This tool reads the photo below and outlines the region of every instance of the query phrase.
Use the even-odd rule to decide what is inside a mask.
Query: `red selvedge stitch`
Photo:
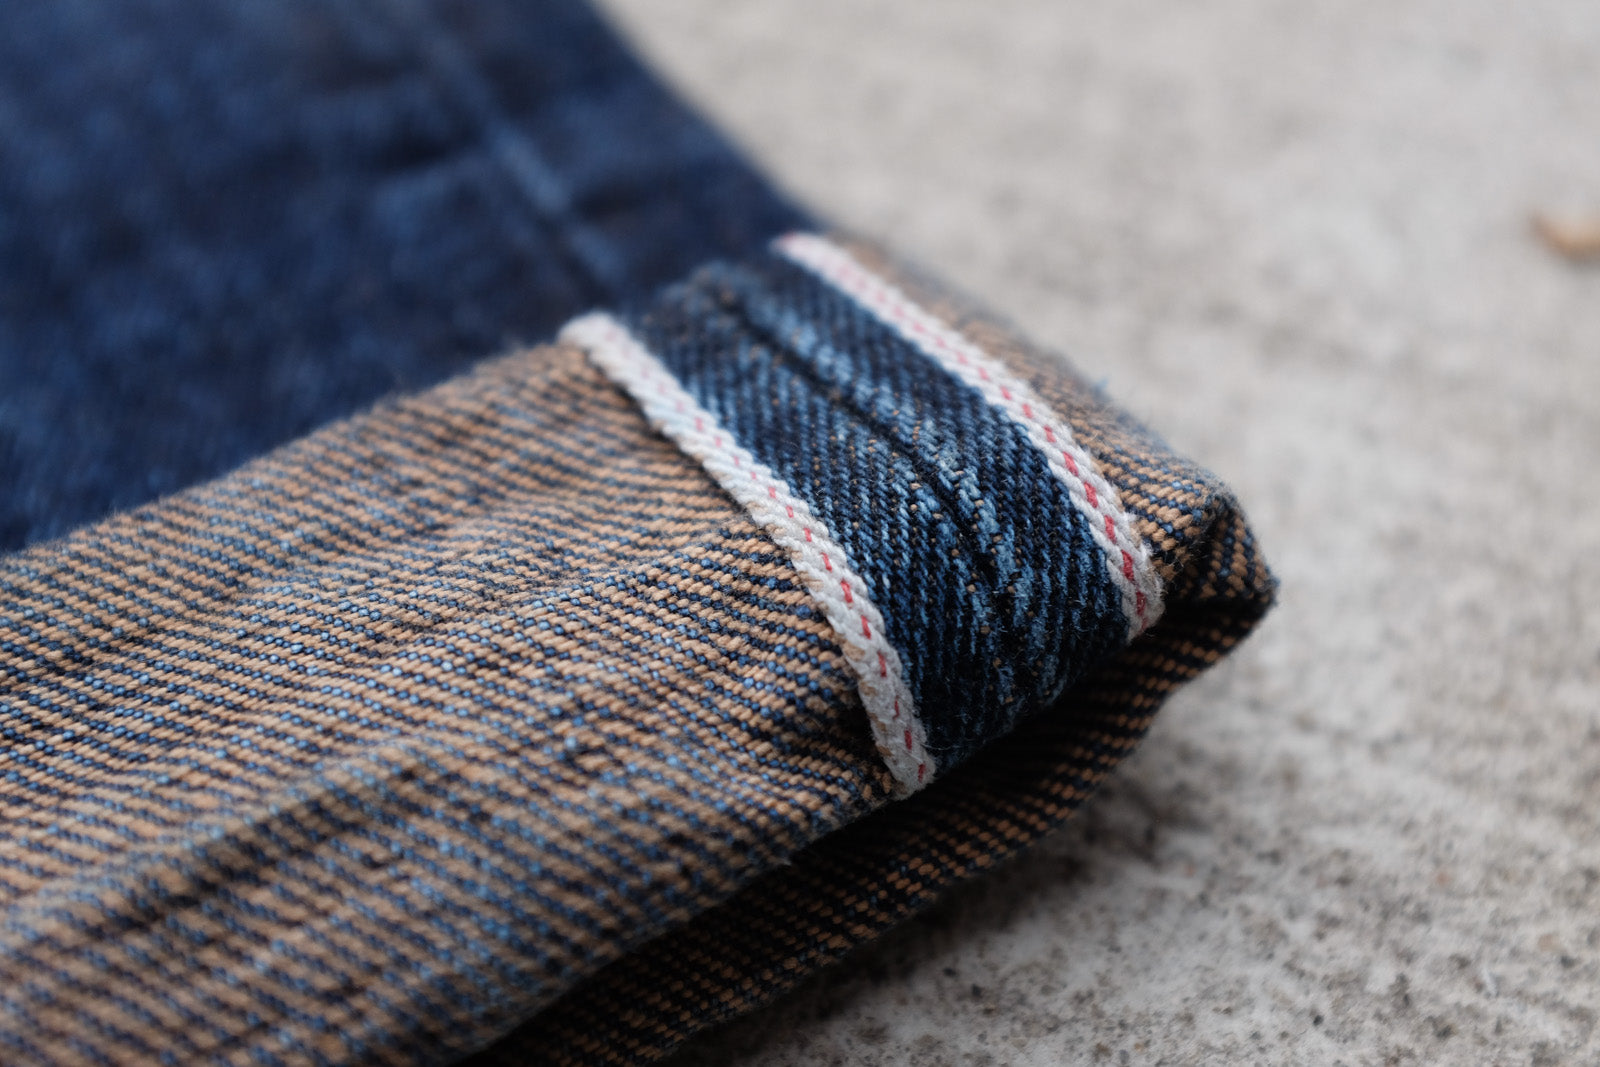
[[[725,446],[721,433],[708,433],[703,417],[696,415],[694,419],[695,432],[700,435],[700,447],[705,448],[704,442],[709,436],[715,451],[725,459],[732,458],[734,467],[749,470],[753,481],[766,487],[770,499],[778,500],[779,483],[766,482],[758,472],[762,470],[760,463],[752,459],[752,467],[745,468],[741,451],[735,446]],[[654,385],[656,394],[666,399],[672,399],[674,381],[648,367],[635,364],[633,369],[640,377],[644,386]],[[886,652],[881,646],[881,640],[874,637],[869,617],[863,608],[858,607],[862,635],[876,651],[880,676],[886,679],[890,677]],[[631,338],[613,322],[606,322],[602,336],[617,344],[633,343]],[[679,396],[673,403],[674,410],[681,415],[693,409],[694,403]],[[918,754],[913,732],[907,727],[904,736],[907,751],[915,758]],[[919,785],[926,780],[928,764],[924,759],[917,762],[916,780]],[[846,604],[854,602],[853,592],[848,581],[839,579]],[[807,543],[816,543],[812,529],[804,524],[799,524]],[[893,719],[902,719],[899,699],[897,694],[893,699]],[[835,571],[828,553],[821,553],[826,571]],[[785,502],[785,512],[791,520],[796,517],[794,504]]]
[[[853,604],[854,598],[849,582],[841,579],[840,584],[846,604]],[[869,640],[872,636],[869,621],[865,613],[861,611],[860,615],[863,635]],[[887,677],[887,657],[880,649],[878,653],[880,676]],[[768,483],[767,488],[770,499],[777,500],[777,486]],[[825,568],[830,572],[834,569],[828,554],[823,553]],[[808,542],[812,541],[811,529],[804,527],[803,531]],[[793,507],[786,504],[786,511],[790,518],[794,517]],[[899,718],[898,698],[895,698],[895,717]],[[757,475],[752,469],[751,474],[752,480],[760,481]]]
[[[933,333],[920,322],[906,321],[908,304],[895,300],[885,291],[852,269],[842,268],[841,274],[852,280],[890,308],[890,317],[899,325],[926,339],[939,350],[965,366],[973,366],[965,354],[953,348],[941,337]],[[1062,450],[1061,457],[1069,471],[1080,483],[1089,505],[1102,514],[1108,539],[1116,543],[1117,535],[1114,517],[1100,507],[1097,492],[1092,484],[1082,480],[1077,461],[1068,453]],[[1024,418],[1038,426],[1043,432],[1047,442],[1054,444],[1056,439],[1053,429],[1039,420],[1029,404],[1019,405]],[[1016,403],[1009,387],[1000,386],[999,391],[1005,401]],[[993,381],[986,368],[979,366],[974,368],[983,381]]]
[[[845,254],[832,254],[825,250],[822,254],[831,271],[881,306],[885,318],[923,340],[942,354],[971,369],[985,382],[993,381],[986,368],[972,363],[963,352],[920,320],[926,313],[858,265]],[[1098,490],[1083,477],[1075,459],[1063,448],[1060,453],[1063,463],[1081,489],[1089,505],[1102,516],[1108,539],[1121,550],[1123,557],[1122,577],[1136,584],[1130,555],[1118,542],[1117,523],[1110,510],[1100,506]],[[1039,419],[1028,403],[1021,403],[1021,416],[1042,430],[1048,444],[1057,444],[1053,428]],[[1135,610],[1142,630],[1146,622],[1147,597],[1135,587]],[[1000,386],[999,393],[1009,403],[1016,403],[1008,387]]]

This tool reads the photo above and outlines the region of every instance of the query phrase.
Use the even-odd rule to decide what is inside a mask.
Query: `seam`
[[[634,398],[651,424],[703,467],[786,552],[837,635],[840,647],[857,677],[858,689],[879,751],[904,796],[931,781],[937,768],[927,750],[926,732],[904,678],[901,656],[886,636],[882,614],[865,591],[868,587],[825,525],[780,477],[735,443],[732,436],[620,322],[604,313],[591,313],[566,324],[559,339],[582,348],[604,374]]]
[[[1130,641],[1154,624],[1162,612],[1162,587],[1146,544],[1134,531],[1115,488],[1104,478],[1092,456],[1077,443],[1068,424],[1023,381],[889,282],[867,269],[843,248],[815,234],[796,233],[777,238],[772,245],[778,253],[809,270],[865,308],[951,374],[972,387],[1026,432],[1087,522],[1092,536],[1104,554],[1108,571],[1120,595]]]
[[[731,306],[717,308],[713,313],[730,318],[735,333],[742,331],[753,335],[771,351],[778,361],[822,395],[836,394],[831,405],[851,416],[911,467],[915,478],[939,503],[946,515],[954,517],[971,510],[959,500],[959,491],[947,485],[937,470],[930,469],[913,440],[907,440],[892,423],[882,418],[867,404],[862,403],[838,382],[825,377],[812,362],[804,357],[790,340],[754,317],[747,294],[738,292]],[[958,539],[967,557],[984,570],[987,578],[998,588],[1006,584],[992,552],[984,546],[966,523],[952,520],[948,525],[953,536]]]

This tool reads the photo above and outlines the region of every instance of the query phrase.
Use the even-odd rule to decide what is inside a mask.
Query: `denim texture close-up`
[[[212,476],[395,390],[424,387],[519,342],[539,341],[577,311],[647,294],[709,257],[740,254],[804,220],[708,126],[669,95],[581,0],[442,2],[435,0],[261,0],[195,4],[172,0],[65,0],[0,7],[0,549],[18,547]]]
[[[1016,330],[863,238],[824,232],[649,74],[593,10],[576,0],[70,0],[0,11],[0,805],[0,1063],[650,1063],[705,1029],[769,1001],[1059,827],[1137,747],[1166,698],[1243,641],[1274,602],[1276,586],[1233,493]]]
[[[908,685],[927,732],[927,750],[942,772],[1056,697],[1125,644],[1129,628],[1087,518],[1070,500],[1020,426],[990,406],[976,390],[932,368],[910,342],[804,268],[773,253],[736,264],[709,264],[650,304],[635,318],[637,335],[739,442],[780,475],[831,529],[852,558],[873,564],[862,572],[905,664]]]

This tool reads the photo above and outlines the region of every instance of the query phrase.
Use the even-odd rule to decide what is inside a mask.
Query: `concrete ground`
[[[1586,0],[1225,0],[1050,3],[1039,0],[612,0],[607,6],[659,67],[805,201],[978,294],[1106,383],[1113,394],[1236,486],[1283,581],[1283,604],[1242,652],[1173,702],[1140,753],[1074,825],[1031,854],[766,1011],[693,1044],[678,1064],[1543,1064],[1600,1062],[1600,269],[1564,263],[1530,236],[1530,211],[1600,212],[1600,6]]]

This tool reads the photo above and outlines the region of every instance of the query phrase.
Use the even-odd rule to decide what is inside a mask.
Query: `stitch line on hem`
[[[1068,424],[1045,403],[1028,384],[910,298],[890,282],[874,274],[845,249],[819,235],[794,232],[774,240],[772,248],[855,301],[955,377],[979,391],[989,403],[1022,428],[1044,457],[1074,506],[1088,519],[1090,533],[1104,554],[1108,570],[1119,593],[1130,641],[1155,623],[1163,610],[1162,587],[1145,542],[1135,534],[1115,488],[1104,478],[1092,456],[1077,443]]]
[[[599,311],[574,319],[561,330],[560,341],[580,347],[603,373],[636,401],[650,423],[709,473],[787,554],[838,636],[841,649],[857,677],[857,687],[877,746],[903,796],[932,781],[937,769],[926,747],[926,731],[906,682],[899,653],[886,635],[882,614],[866,592],[868,587],[825,525],[783,480],[739,445],[711,412],[701,406],[620,321]]]

